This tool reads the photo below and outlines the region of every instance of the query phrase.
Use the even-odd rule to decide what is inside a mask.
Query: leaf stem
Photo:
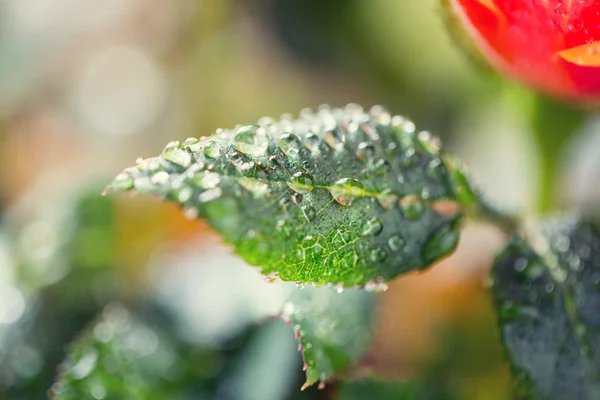
[[[581,125],[586,115],[585,111],[540,96],[535,99],[531,114],[531,127],[538,144],[540,161],[540,183],[538,211],[545,212],[557,206],[556,196],[558,191],[556,187],[557,181],[558,164],[565,145]]]

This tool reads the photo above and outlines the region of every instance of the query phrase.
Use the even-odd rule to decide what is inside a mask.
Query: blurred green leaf
[[[9,324],[0,324],[0,399],[16,399],[43,398],[55,375],[56,366],[63,358],[64,347],[93,319],[106,303],[115,299],[117,295],[115,269],[115,199],[103,198],[97,194],[98,188],[94,187],[91,191],[84,191],[78,194],[71,208],[58,219],[55,227],[47,228],[35,220],[25,229],[12,228],[21,235],[36,229],[48,230],[42,240],[26,241],[32,245],[16,253],[14,259],[18,267],[17,289],[24,289],[25,307],[19,319]],[[43,254],[44,266],[54,267],[61,264],[59,277],[53,277],[45,271],[39,271],[38,254]],[[46,274],[47,278],[40,278],[35,273]],[[45,282],[48,278],[54,283],[49,284]]]
[[[352,288],[338,294],[337,289],[307,287],[301,290],[294,290],[289,301],[284,305],[282,317],[286,322],[292,325],[299,344],[299,350],[303,350],[304,366],[306,373],[306,382],[302,389],[320,381],[320,388],[336,374],[346,371],[362,357],[370,344],[372,337],[372,325],[374,318],[374,294]]]
[[[219,365],[219,355],[215,351],[193,352],[188,348],[185,352],[172,335],[168,335],[159,325],[136,316],[119,304],[115,303],[106,307],[101,316],[71,347],[68,358],[61,366],[58,380],[52,389],[52,398],[57,400],[98,398],[103,399],[166,399],[211,398],[207,395],[203,396],[202,385],[204,378],[212,376]]]
[[[414,124],[399,116],[393,117],[381,107],[375,107],[367,114],[356,104],[342,109],[323,107],[316,113],[304,110],[297,121],[286,115],[278,122],[265,117],[256,125],[218,131],[210,137],[170,143],[159,157],[139,161],[138,165],[127,169],[112,182],[108,189],[152,194],[179,204],[188,216],[204,218],[234,246],[238,254],[251,264],[260,267],[265,275],[302,283],[360,285],[370,289],[382,289],[385,282],[402,273],[425,268],[453,251],[458,243],[463,206],[475,205],[477,200],[460,168],[442,152],[440,142],[425,132],[416,132]]]
[[[600,398],[600,340],[600,232],[596,225],[580,218],[572,217],[548,222],[542,226],[542,231],[549,248],[547,253],[539,254],[522,238],[514,237],[496,260],[493,271],[493,289],[503,342],[520,395],[525,398],[540,399],[564,399],[569,398],[592,399]],[[544,238],[535,240],[543,244]]]
[[[250,329],[238,338],[217,346],[206,343],[199,347],[182,341],[173,330],[173,320],[159,307],[149,306],[133,311],[118,303],[109,304],[97,319],[70,347],[68,357],[60,366],[57,381],[51,389],[51,398],[56,400],[75,399],[79,400],[100,398],[108,400],[163,399],[175,400],[232,399],[264,400],[322,398],[322,393],[312,389],[302,393],[292,384],[297,378],[293,371],[297,361],[292,345],[288,330],[280,323],[270,322],[260,327]]]
[[[460,397],[451,395],[442,387],[433,382],[423,381],[410,381],[404,382],[366,378],[368,379],[341,381],[338,385],[338,393],[335,399],[340,400],[361,400],[365,399],[376,400],[454,400]]]

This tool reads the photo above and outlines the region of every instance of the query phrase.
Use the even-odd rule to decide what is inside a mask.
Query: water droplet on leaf
[[[358,145],[356,153],[356,156],[360,162],[364,163],[368,163],[368,162],[373,160],[375,152],[373,145],[369,143],[363,142]]]
[[[292,134],[283,134],[280,138],[278,143],[279,147],[285,155],[291,158],[296,158],[299,156],[300,148],[300,143],[299,139],[296,135]]]
[[[403,212],[405,218],[411,220],[416,220],[420,218],[424,212],[425,208],[423,204],[419,198],[415,195],[410,195],[403,198],[398,202]]]
[[[387,291],[388,287],[387,283],[382,279],[384,278],[379,278],[369,281],[365,284],[364,289],[369,292],[375,292],[377,292],[375,293]]]
[[[192,162],[192,158],[190,153],[181,149],[176,148],[169,150],[165,150],[162,155],[164,159],[172,163],[180,166],[186,168],[190,166]]]
[[[363,186],[360,181],[350,178],[344,178],[339,180],[331,187],[330,192],[332,196],[336,202],[343,206],[350,206],[356,197],[362,196],[364,194],[364,190]]]
[[[430,264],[450,254],[456,247],[459,241],[460,233],[460,219],[457,218],[440,228],[429,237],[423,248],[423,257],[426,264]]]
[[[311,176],[303,172],[297,172],[292,176],[291,181],[288,185],[291,189],[298,193],[304,194],[309,193],[314,189],[313,180]]]
[[[382,249],[375,249],[371,251],[370,257],[371,261],[376,262],[380,262],[384,261],[387,257],[387,253]]]
[[[126,173],[122,173],[118,175],[117,175],[113,181],[111,186],[117,190],[129,190],[133,188],[134,186],[134,181],[132,177],[128,174]]]
[[[381,220],[377,218],[374,218],[370,220],[365,224],[364,233],[366,235],[372,235],[376,236],[380,234],[383,230],[383,224]]]
[[[244,126],[239,128],[236,133],[233,142],[235,148],[242,153],[255,157],[261,156],[265,154],[268,148],[269,140],[264,128],[254,125],[247,126]]]
[[[306,147],[311,151],[314,153],[318,151],[319,149],[320,140],[318,136],[314,133],[310,133],[306,135],[304,142],[305,147]]]
[[[298,193],[294,193],[292,196],[292,202],[296,205],[300,204],[302,202],[303,198],[302,194]]]
[[[245,189],[253,193],[254,197],[257,198],[263,197],[269,193],[270,191],[268,183],[266,181],[259,179],[243,177],[237,179],[238,183]]]
[[[217,142],[213,141],[210,141],[205,145],[204,150],[204,155],[209,158],[215,159],[219,157],[220,155],[220,146]]]
[[[221,189],[217,187],[218,188],[211,189],[206,191],[202,193],[198,196],[198,200],[203,203],[212,201],[218,199],[222,194],[222,193]]]
[[[341,150],[344,146],[345,139],[344,135],[342,131],[336,128],[328,130],[323,134],[323,139],[327,145],[331,148],[335,150]]]
[[[388,243],[389,246],[392,251],[397,251],[403,248],[405,244],[405,241],[399,236],[393,236],[389,238]]]
[[[211,189],[217,187],[220,183],[220,176],[218,173],[210,172],[202,172],[194,175],[190,180],[194,185],[202,189]]]
[[[164,171],[162,171],[157,173],[152,176],[151,181],[154,184],[160,185],[164,185],[168,182],[170,177],[168,173]]]

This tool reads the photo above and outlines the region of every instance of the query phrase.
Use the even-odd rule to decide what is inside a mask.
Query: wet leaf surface
[[[600,398],[600,312],[600,232],[594,223],[574,217],[546,222],[541,228],[549,251],[539,254],[521,238],[515,237],[497,259],[493,271],[493,289],[503,341],[520,396],[526,398],[541,399],[564,399],[568,398],[589,399]]]
[[[295,383],[300,377],[293,371],[299,360],[294,357],[293,341],[286,327],[275,321],[250,329],[235,339],[219,345],[194,345],[181,340],[172,330],[173,321],[158,308],[146,307],[142,310],[134,311],[119,303],[113,303],[106,307],[97,319],[69,346],[67,359],[60,365],[57,380],[50,392],[52,398],[58,400],[76,399],[137,400],[168,399],[172,400],[211,399],[233,400],[242,398],[250,400],[307,399],[322,399],[323,392],[314,387],[301,393]]]
[[[211,136],[170,143],[159,157],[139,160],[136,166],[124,170],[109,186],[108,190],[137,192],[152,195],[179,204],[188,217],[206,219],[247,262],[261,268],[264,275],[302,283],[357,285],[376,290],[383,288],[382,284],[401,273],[425,268],[454,251],[458,241],[462,208],[476,203],[476,197],[456,162],[444,153],[438,140],[426,132],[417,132],[413,123],[399,116],[392,116],[381,107],[374,107],[367,113],[355,104],[342,109],[322,107],[316,112],[303,110],[297,120],[285,115],[278,121],[263,117],[257,125],[243,126],[230,130],[219,130]]]
[[[321,388],[333,377],[348,370],[359,361],[371,344],[374,315],[375,295],[358,289],[347,289],[340,293],[336,289],[307,287],[300,290],[294,290],[288,302],[284,304],[282,318],[293,327],[298,344],[298,349],[302,351],[306,373],[306,382],[303,389],[317,382]]]

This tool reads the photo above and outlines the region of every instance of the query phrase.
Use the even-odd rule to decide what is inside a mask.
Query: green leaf
[[[164,323],[134,314],[119,303],[113,303],[105,308],[100,317],[72,344],[67,359],[61,364],[57,381],[50,390],[51,398],[59,400],[101,399],[160,400],[165,399],[180,400],[192,398],[209,398],[206,394],[214,392],[213,382],[208,382],[219,372],[220,364],[225,361],[217,349],[206,348],[200,349],[184,345],[163,327]]]
[[[451,395],[442,387],[434,382],[416,380],[407,382],[373,379],[369,378],[359,380],[343,381],[338,384],[338,394],[335,400],[361,400],[365,399],[376,400],[449,400],[458,399],[458,397]]]
[[[303,351],[304,365],[306,372],[306,381],[302,389],[306,388],[319,381],[320,389],[336,374],[346,371],[363,356],[371,343],[372,335],[372,325],[374,318],[374,294],[355,289],[348,289],[339,294],[337,289],[307,287],[301,290],[294,290],[289,301],[284,304],[282,318],[292,326],[299,344],[298,348]]]
[[[22,312],[19,318],[9,323],[0,324],[0,399],[43,399],[56,376],[56,366],[62,361],[64,348],[98,313],[106,302],[115,297],[117,292],[115,235],[115,199],[99,197],[99,186],[91,185],[77,191],[66,199],[61,199],[60,207],[48,199],[44,204],[44,212],[34,219],[35,209],[16,207],[7,218],[11,225],[8,235],[14,243],[12,254],[16,273],[15,286],[7,288],[18,295],[9,297],[8,309],[19,310],[19,303],[24,302]],[[0,284],[0,292],[8,290]],[[27,226],[22,223],[23,219],[29,220]]]
[[[356,104],[342,109],[322,107],[315,113],[304,110],[297,121],[286,115],[279,121],[264,117],[257,125],[239,127],[233,130],[219,130],[209,137],[170,143],[159,157],[143,160],[117,176],[107,189],[152,194],[180,205],[187,216],[204,218],[234,246],[236,252],[252,265],[259,266],[265,275],[302,283],[358,285],[376,289],[399,274],[426,267],[451,253],[457,245],[463,206],[475,205],[477,199],[457,164],[442,151],[439,141],[425,132],[417,132],[413,123],[399,116],[392,116],[379,106],[366,113]]]
[[[502,338],[520,396],[535,399],[600,399],[600,312],[600,232],[594,223],[572,217],[561,221],[552,221],[542,226],[543,237],[535,239],[536,246],[549,249],[540,255],[522,238],[515,237],[498,257],[493,270],[493,290]]]

